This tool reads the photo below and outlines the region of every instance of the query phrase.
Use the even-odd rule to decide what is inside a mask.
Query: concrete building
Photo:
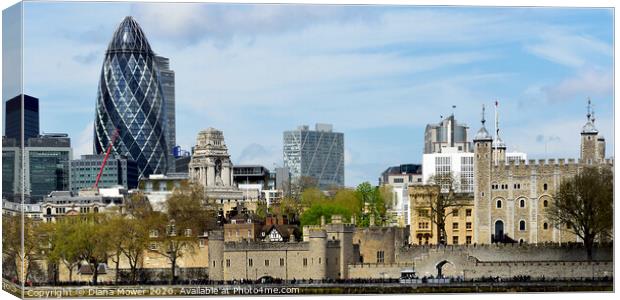
[[[15,139],[17,147],[22,145],[22,128],[23,130],[23,144],[25,145],[29,138],[36,138],[39,134],[39,99],[25,94],[21,94],[6,101],[5,128],[5,132],[4,136]],[[23,122],[23,129],[22,126],[22,120]]]
[[[127,189],[135,189],[138,185],[138,172],[136,162],[125,157],[115,156],[110,155],[103,169],[98,186],[102,188],[121,186]],[[80,159],[75,160],[71,160],[70,164],[71,172],[71,191],[77,193],[79,190],[92,188],[100,171],[105,155],[82,155]]]
[[[545,213],[553,203],[553,196],[557,191],[562,180],[574,176],[582,168],[593,165],[608,167],[613,167],[613,160],[605,159],[605,141],[594,125],[593,113],[588,108],[587,119],[581,131],[581,152],[579,160],[571,159],[528,160],[520,162],[507,160],[506,144],[501,140],[498,129],[494,139],[486,130],[483,110],[482,126],[474,138],[474,162],[475,176],[474,196],[476,220],[474,227],[476,243],[486,243],[515,241],[531,243],[554,242],[576,242],[577,238],[566,230],[566,224],[552,224]]]
[[[425,129],[424,150],[424,154],[439,153],[443,153],[445,148],[455,148],[459,152],[472,152],[471,143],[468,136],[468,131],[469,127],[465,124],[461,124],[457,122],[453,113],[451,115],[443,119],[438,124],[428,124]]]
[[[206,205],[214,205],[218,207],[225,206],[226,211],[231,209],[244,201],[244,194],[233,183],[233,167],[224,138],[222,131],[213,128],[209,128],[198,133],[196,145],[194,149],[189,167],[189,174],[190,180],[203,186],[205,190],[205,197],[207,201]]]
[[[97,213],[108,211],[122,213],[124,212],[125,197],[127,190],[120,188],[104,188],[97,192],[93,191],[87,191],[75,194],[69,191],[55,191],[50,193],[40,204],[42,219],[46,222],[55,222],[59,219],[68,216],[73,216],[82,214]]]
[[[149,201],[152,208],[159,211],[163,210],[163,206],[165,202],[172,194],[175,188],[178,188],[185,183],[189,181],[189,175],[186,173],[168,173],[167,175],[157,174],[152,174],[145,178],[141,178],[138,184],[138,188],[142,191]]]
[[[402,164],[402,165],[390,167],[384,171],[379,179],[379,185],[389,187],[391,191],[392,196],[389,202],[389,211],[392,215],[391,219],[395,220],[393,225],[403,226],[410,225],[410,212],[407,187],[412,184],[423,184],[422,165],[412,164]]]
[[[333,132],[333,126],[328,124],[320,124],[316,123],[315,130],[310,130],[308,126],[300,126],[295,130],[289,131],[285,131],[283,135],[283,152],[284,164],[290,171],[293,180],[303,177],[310,177],[315,179],[321,189],[326,189],[334,186],[339,187],[344,187],[344,133]]]

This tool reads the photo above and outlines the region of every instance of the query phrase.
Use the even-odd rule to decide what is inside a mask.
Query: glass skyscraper
[[[153,174],[165,174],[168,170],[168,153],[172,149],[167,140],[167,111],[165,95],[160,79],[159,67],[154,54],[143,31],[135,20],[128,16],[121,23],[116,30],[106,52],[102,68],[98,91],[95,121],[94,143],[95,153],[100,154],[105,152],[116,131],[118,131],[118,137],[113,144],[113,153],[125,156],[137,162],[139,178]]]
[[[19,95],[8,100],[6,104],[5,136],[8,138],[14,138],[16,141],[18,146],[21,145],[22,123],[22,116],[23,120],[24,129],[23,127],[24,144],[26,144],[29,138],[37,137],[39,134],[39,99],[25,94],[23,95]],[[22,98],[23,100],[23,112],[22,109]]]
[[[175,172],[175,160],[173,154],[173,149],[176,145],[176,129],[175,106],[175,72],[170,69],[170,59],[156,54],[155,59],[159,70],[160,80],[165,100],[167,124],[167,131],[166,138],[168,145],[168,168],[169,172]]]
[[[334,186],[340,187],[344,186],[344,133],[333,132],[332,125],[324,124],[316,124],[315,130],[309,130],[309,126],[301,126],[292,131],[285,131],[283,135],[283,152],[284,164],[289,170],[293,179],[297,179],[301,177],[310,177],[315,179],[321,189],[325,189]]]

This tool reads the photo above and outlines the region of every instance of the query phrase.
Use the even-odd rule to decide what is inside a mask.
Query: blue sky
[[[282,132],[302,124],[332,123],[336,131],[345,132],[345,179],[348,187],[364,181],[376,182],[379,174],[390,165],[421,162],[424,126],[450,113],[454,104],[457,120],[469,124],[471,137],[479,129],[480,108],[483,103],[490,107],[499,98],[502,135],[510,150],[527,151],[529,158],[579,157],[579,130],[585,121],[585,99],[590,95],[595,105],[597,128],[608,140],[608,156],[613,155],[613,11],[609,9],[369,6],[270,5],[131,3],[49,3],[31,2],[24,5],[24,88],[26,93],[41,98],[41,130],[49,132],[68,132],[72,138],[75,156],[92,152],[92,126],[97,86],[105,50],[115,28],[125,15],[132,15],[140,23],[155,52],[171,59],[171,67],[176,73],[177,141],[185,150],[191,147],[199,130],[210,126],[223,130],[234,164],[258,163],[271,168],[282,163]]]

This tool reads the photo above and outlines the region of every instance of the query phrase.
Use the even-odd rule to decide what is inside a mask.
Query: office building
[[[418,164],[403,164],[387,168],[381,175],[379,179],[379,185],[389,187],[391,194],[391,199],[386,203],[388,206],[388,212],[390,213],[393,225],[403,226],[410,225],[410,218],[411,212],[409,203],[408,190],[408,185],[419,185],[423,183],[422,166]]]
[[[115,156],[110,155],[102,171],[98,185],[99,188],[105,188],[121,186],[126,189],[133,189],[137,187],[138,183],[138,179],[137,166],[136,162],[125,157]],[[71,175],[71,190],[78,193],[80,190],[92,188],[100,171],[105,155],[82,155],[80,159],[70,161]]]
[[[166,138],[168,145],[168,154],[170,154],[168,161],[169,165],[169,172],[176,172],[175,165],[176,160],[173,157],[173,150],[176,145],[176,125],[175,102],[175,72],[170,69],[170,59],[162,56],[156,55],[154,58],[158,68],[160,77],[159,77],[165,101],[165,107],[167,123]]]
[[[3,199],[11,199],[14,201],[21,201],[14,198],[22,193],[21,180],[21,152],[18,146],[15,138],[2,137],[2,195]]]
[[[308,126],[300,126],[295,130],[289,131],[285,131],[283,135],[283,152],[284,164],[290,171],[293,180],[303,177],[310,177],[316,180],[321,189],[326,189],[332,187],[344,187],[344,133],[333,132],[332,125],[326,124],[316,124],[315,130],[310,130]]]
[[[125,156],[137,162],[139,177],[155,174],[165,174],[168,170],[168,162],[172,148],[167,141],[167,109],[164,92],[160,78],[159,67],[152,49],[144,33],[136,21],[131,17],[126,17],[117,28],[107,49],[103,63],[97,96],[97,101],[95,118],[94,149],[96,154],[105,153],[113,137],[119,134],[113,146],[113,153]]]
[[[455,148],[459,152],[471,152],[472,150],[468,135],[468,131],[469,127],[465,124],[458,123],[452,113],[450,116],[442,120],[436,124],[428,124],[425,129],[424,152],[425,154],[436,153],[440,153],[444,152],[445,148]]]
[[[28,95],[22,94],[10,99],[6,103],[5,137],[10,138],[14,138],[19,146],[21,145],[22,119],[23,116],[23,122],[24,144],[26,144],[29,138],[37,137],[39,134],[39,99]],[[22,108],[22,98],[23,100],[23,111]]]
[[[26,195],[29,195],[32,201],[37,201],[48,195],[52,191],[70,191],[70,161],[72,158],[72,152],[70,140],[67,134],[50,134],[28,139],[28,146],[24,148],[24,164],[25,176],[24,191]]]

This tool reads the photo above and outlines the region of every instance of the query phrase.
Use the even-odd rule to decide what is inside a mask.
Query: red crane
[[[108,159],[113,145],[115,141],[119,134],[119,131],[117,127],[114,132],[110,143],[106,151],[106,153],[99,172],[97,176],[96,181],[93,186],[93,190],[94,188],[95,192],[98,188],[98,184],[100,180],[103,171],[106,163]]]

